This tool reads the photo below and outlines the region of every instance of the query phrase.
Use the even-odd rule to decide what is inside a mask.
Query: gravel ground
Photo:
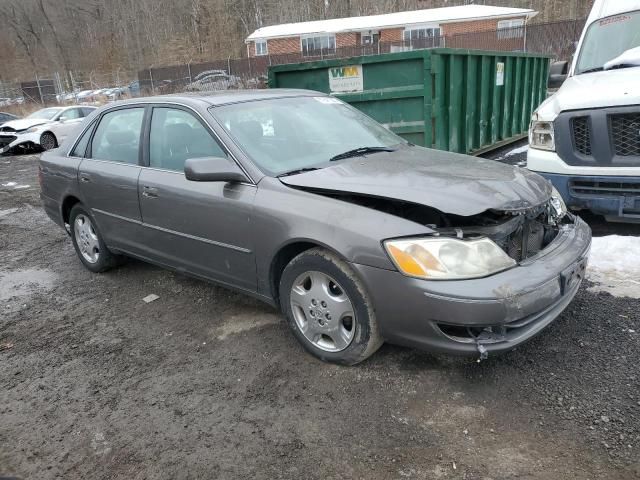
[[[82,268],[66,235],[43,215],[38,197],[36,155],[0,158],[0,475],[44,479],[264,478],[463,479],[640,479],[640,397],[638,360],[640,356],[640,301],[582,290],[564,314],[544,333],[516,351],[478,363],[471,359],[444,357],[387,345],[365,363],[351,369],[321,363],[303,352],[275,310],[244,296],[133,260],[107,274],[95,275]],[[589,218],[597,234],[640,235],[640,227],[611,225]],[[149,305],[141,299],[152,293],[160,297]],[[522,161],[522,154],[509,157],[510,162]]]

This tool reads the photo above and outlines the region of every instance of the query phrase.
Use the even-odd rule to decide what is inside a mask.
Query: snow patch
[[[18,211],[18,208],[10,208],[8,209],[0,209],[0,219],[1,219],[10,215]]]
[[[593,291],[604,291],[618,297],[625,297],[640,298],[640,237],[611,235],[611,236],[593,237],[587,272],[587,279],[595,283],[595,285],[588,290]]]
[[[4,187],[8,188],[12,188],[15,190],[28,188],[31,186],[29,185],[21,185],[16,182],[11,181],[6,183],[1,184],[3,188]]]
[[[518,154],[527,152],[529,148],[529,144],[525,144],[525,145],[515,148],[507,152],[504,156],[505,158],[511,156]]]

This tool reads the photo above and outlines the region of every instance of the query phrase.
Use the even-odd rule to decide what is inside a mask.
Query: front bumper
[[[540,173],[544,177],[549,180],[560,193],[568,207],[574,210],[586,209],[596,214],[603,215],[609,220],[615,221],[640,222],[640,177],[584,176],[576,176]]]
[[[0,154],[5,153],[20,145],[40,145],[40,133],[25,133],[17,132],[5,133],[3,132],[0,136]]]
[[[640,222],[640,167],[580,166],[569,165],[562,160],[556,152],[549,152],[530,148],[527,157],[527,168],[541,175],[550,181],[560,193],[568,207],[574,210],[585,209],[606,217],[610,221]]]
[[[429,281],[407,277],[398,272],[361,265],[354,265],[364,282],[371,297],[382,336],[389,342],[437,352],[468,354],[478,353],[479,345],[489,353],[509,350],[533,337],[553,321],[573,299],[583,279],[591,242],[591,230],[585,222],[575,216],[575,223],[564,226],[554,241],[537,255],[522,262],[515,268],[481,279],[450,281]]]

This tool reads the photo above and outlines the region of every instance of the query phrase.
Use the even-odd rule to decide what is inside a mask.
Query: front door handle
[[[143,189],[142,195],[149,198],[157,198],[158,196],[158,192],[157,188],[146,186],[144,186]]]
[[[81,182],[87,183],[91,182],[91,178],[89,175],[85,174],[80,174],[80,178]]]

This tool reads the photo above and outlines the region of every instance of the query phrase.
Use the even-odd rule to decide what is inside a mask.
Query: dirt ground
[[[68,236],[48,219],[40,207],[36,155],[0,158],[0,475],[25,479],[254,479],[640,479],[640,300],[593,293],[584,287],[564,314],[540,336],[513,352],[478,363],[473,359],[445,357],[387,345],[365,363],[350,369],[322,363],[303,352],[275,310],[247,297],[133,260],[111,272],[98,275],[86,271],[77,259]],[[612,226],[591,218],[596,232],[640,235],[640,227]],[[142,298],[155,293],[160,299],[147,304]]]

